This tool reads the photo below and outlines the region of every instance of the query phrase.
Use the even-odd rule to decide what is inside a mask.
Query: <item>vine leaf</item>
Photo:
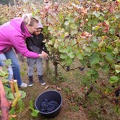
[[[111,76],[110,79],[110,84],[114,84],[114,83],[118,82],[119,78],[116,76]]]
[[[105,57],[108,61],[112,61],[113,60],[113,56],[112,53],[108,52],[106,52],[106,57]]]
[[[83,60],[83,55],[79,52],[76,53],[76,54],[79,60]]]
[[[32,109],[32,111],[31,116],[36,117],[38,116],[39,111],[37,110]]]
[[[71,58],[74,58],[75,56],[76,55],[72,52],[67,55]]]
[[[90,64],[93,65],[99,63],[100,59],[99,54],[95,53],[91,55],[90,58]]]
[[[61,53],[60,58],[63,59],[67,58],[67,55],[63,54],[62,55]]]

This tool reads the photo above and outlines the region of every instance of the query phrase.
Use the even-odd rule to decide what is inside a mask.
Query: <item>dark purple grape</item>
[[[83,71],[85,67],[80,67],[80,69],[79,67],[80,71]]]
[[[39,111],[43,112],[46,112],[46,109],[42,109]]]
[[[115,96],[118,97],[120,93],[120,89],[119,89],[115,91]]]
[[[58,102],[54,101],[49,101],[46,99],[41,103],[40,110],[42,112],[49,112],[53,111],[59,106]]]
[[[70,71],[70,66],[67,66],[66,71]]]
[[[116,99],[113,101],[117,104],[120,102],[118,101],[120,100]]]
[[[48,102],[48,99],[45,99],[45,102]]]

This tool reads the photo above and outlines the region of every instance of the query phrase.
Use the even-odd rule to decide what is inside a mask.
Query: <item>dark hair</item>
[[[41,29],[41,33],[43,30],[43,28],[38,28],[36,29]]]

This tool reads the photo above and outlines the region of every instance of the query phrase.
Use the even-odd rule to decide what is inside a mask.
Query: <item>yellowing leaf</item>
[[[98,30],[100,27],[101,26],[96,26],[91,29],[95,30]]]

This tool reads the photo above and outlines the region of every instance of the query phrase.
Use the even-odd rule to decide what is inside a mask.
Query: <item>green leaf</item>
[[[66,53],[66,49],[60,46],[59,47],[59,52],[64,53]]]
[[[102,69],[104,72],[108,72],[110,68],[109,69],[109,65],[105,64],[106,65],[103,65]]]
[[[76,28],[75,30],[71,30],[71,35],[74,35],[78,33],[78,30]]]
[[[68,54],[70,51],[70,47],[68,46],[66,50],[66,54]]]
[[[88,61],[87,59],[82,59],[84,60],[80,60],[80,62],[82,66],[87,66],[85,65],[89,62]]]
[[[29,104],[30,104],[30,108],[31,110],[34,106],[32,99]]]
[[[22,99],[20,99],[22,98],[18,99],[18,103],[17,106],[19,109],[19,111],[21,111],[25,109],[25,105]]]
[[[8,66],[12,64],[11,59],[8,59],[4,61],[6,63],[4,64]]]
[[[53,31],[55,29],[51,26],[49,26],[48,29],[49,31]]]
[[[83,60],[83,55],[79,52],[77,52],[76,55],[79,60]]]
[[[91,47],[84,47],[85,51],[90,53],[91,51]]]
[[[96,69],[94,70],[99,70],[101,67],[102,66],[98,63],[92,66],[92,68]]]
[[[72,24],[69,26],[73,29],[77,29],[77,25],[76,24]]]
[[[67,55],[65,54],[60,54],[60,58],[63,59],[67,58]]]
[[[8,77],[8,73],[2,70],[0,72],[0,76],[2,77],[6,77],[7,78]]]
[[[106,57],[105,57],[108,61],[112,61],[114,59],[112,53],[108,52],[106,52]]]
[[[44,26],[43,32],[46,34],[48,34],[48,27],[46,26]]]
[[[90,76],[94,79],[98,78],[99,75],[97,71],[91,68],[91,70],[90,68],[88,72],[87,70],[87,76]]]
[[[73,63],[73,59],[72,59],[68,57],[66,60],[67,65],[69,66]]]
[[[65,47],[64,48],[65,44],[64,42],[63,42],[59,42],[59,46],[63,47],[64,49]]]
[[[13,106],[9,111],[9,114],[14,114],[16,110],[15,109]]]
[[[93,65],[99,63],[100,59],[100,58],[98,53],[93,53],[90,57],[90,64]]]
[[[104,14],[102,17],[100,14],[99,20],[102,20],[100,21],[104,20]]]
[[[115,30],[116,32],[115,28],[112,28],[108,31],[110,31],[110,34],[115,34]]]
[[[98,43],[96,42],[92,42],[91,45],[92,48],[98,48]]]
[[[8,99],[13,100],[14,100],[14,97],[12,91],[10,92],[9,93],[7,96]],[[26,92],[25,92],[21,90],[19,90],[21,95],[21,98],[24,98],[26,96]],[[15,95],[16,97],[16,92]]]
[[[70,16],[68,20],[70,21],[68,22],[75,23],[75,18],[71,16]]]
[[[72,52],[67,55],[71,58],[74,58],[75,56],[76,55]]]
[[[21,98],[25,98],[26,96],[26,92],[25,92],[21,90],[19,90],[21,95]]]
[[[118,82],[119,78],[120,77],[115,76],[111,76],[110,79],[110,84],[114,84],[114,83]]]
[[[68,38],[64,40],[66,41],[63,43],[68,44],[70,40]]]
[[[120,42],[118,40],[116,43],[116,47],[120,47]]]
[[[76,43],[76,39],[72,39],[74,40],[71,40],[70,44],[71,42],[71,46],[75,45]]]
[[[14,100],[14,98],[12,92],[10,92],[7,96],[8,99],[13,100]]]
[[[111,45],[110,45],[108,46],[107,47],[106,52],[111,53],[112,53],[112,52],[114,49],[115,48]]]
[[[38,116],[39,110],[32,110],[31,116],[36,117]]]
[[[99,44],[99,47],[105,47],[106,46],[106,42],[105,41],[101,41]]]
[[[83,51],[83,55],[86,56],[91,56],[92,52],[89,52]]]
[[[117,105],[114,107],[114,111],[119,114],[120,114],[120,110],[119,105]]]
[[[4,85],[4,87],[5,91],[9,92],[13,92],[10,90],[12,89]],[[8,80],[7,79],[7,81],[8,81]]]

